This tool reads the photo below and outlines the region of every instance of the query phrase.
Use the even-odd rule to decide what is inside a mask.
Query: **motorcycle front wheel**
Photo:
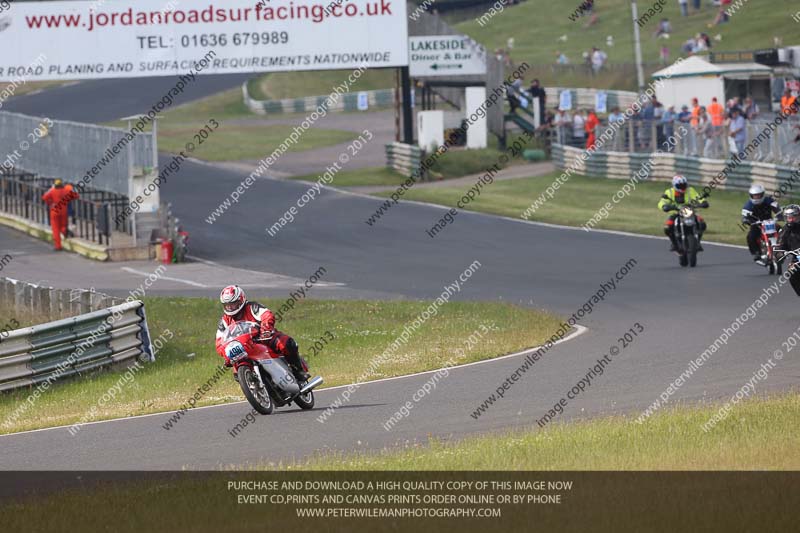
[[[308,393],[300,395],[293,400],[301,409],[305,410],[309,410],[313,408],[315,404],[315,401],[313,391],[306,392]]]
[[[274,406],[266,388],[261,386],[261,384],[251,368],[243,365],[237,371],[240,386],[247,400],[257,412],[264,415],[268,415],[273,412]]]
[[[698,242],[696,238],[693,234],[688,234],[686,237],[686,248],[688,263],[690,267],[696,267],[697,262],[698,246]]]

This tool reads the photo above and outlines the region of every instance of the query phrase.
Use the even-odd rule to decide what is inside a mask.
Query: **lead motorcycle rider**
[[[748,191],[750,199],[743,205],[742,214],[742,224],[750,226],[746,239],[749,250],[755,262],[759,264],[764,265],[761,255],[759,241],[761,237],[761,227],[752,223],[772,219],[782,220],[781,210],[777,201],[770,196],[766,195],[764,187],[758,184],[753,184]]]
[[[222,340],[225,330],[232,324],[243,321],[254,322],[260,324],[260,336],[255,340],[266,346],[273,352],[284,357],[298,380],[302,383],[310,378],[310,374],[305,371],[300,357],[298,345],[293,338],[280,331],[275,330],[275,316],[268,308],[254,301],[248,301],[244,292],[238,285],[232,285],[224,288],[219,296],[224,312],[219,323],[216,338],[216,352],[226,360],[226,365],[228,365]]]
[[[659,208],[666,212],[673,210],[685,204],[689,204],[694,207],[708,208],[709,204],[707,200],[701,199],[701,195],[692,187],[688,186],[688,180],[682,175],[678,174],[673,177],[672,182],[672,188],[666,190],[658,204]],[[670,251],[677,251],[678,249],[674,226],[676,218],[680,215],[676,214],[671,215],[665,222],[664,229],[664,233],[669,239],[671,243]],[[698,251],[703,251],[700,241],[704,232],[707,228],[707,225],[703,218],[697,215],[698,223]]]

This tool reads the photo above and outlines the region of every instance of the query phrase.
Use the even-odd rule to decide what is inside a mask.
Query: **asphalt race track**
[[[232,267],[303,278],[323,265],[327,270],[325,281],[345,284],[341,292],[432,300],[476,259],[482,267],[467,281],[457,299],[505,301],[571,315],[632,258],[637,264],[580,323],[588,331],[552,348],[507,394],[476,420],[469,414],[523,362],[520,356],[455,369],[390,432],[381,425],[431,377],[419,375],[363,385],[325,424],[316,419],[342,390],[319,391],[316,410],[279,409],[274,416],[260,417],[233,439],[227,432],[251,411],[246,402],[192,410],[170,431],[161,428],[171,413],[85,425],[74,438],[64,427],[0,437],[3,469],[159,469],[204,468],[293,459],[328,450],[365,450],[425,441],[431,436],[451,438],[505,428],[533,426],[637,321],[645,329],[565,411],[562,420],[616,413],[640,414],[696,358],[777,279],[751,264],[745,249],[707,244],[696,269],[682,269],[661,239],[553,227],[464,212],[434,239],[424,233],[442,214],[442,208],[401,202],[371,228],[364,222],[384,200],[327,189],[299,211],[296,220],[271,237],[265,231],[304,193],[309,184],[269,179],[258,180],[233,208],[211,225],[204,220],[248,174],[189,161],[162,189],[162,199],[169,201],[192,235],[193,255]],[[669,404],[727,399],[736,392],[797,328],[797,298],[788,283],[675,393]],[[788,352],[757,389],[758,393],[796,388],[800,370],[797,352]],[[38,99],[39,115],[52,111]],[[237,280],[219,279],[220,286]],[[215,357],[209,343],[208,357]]]

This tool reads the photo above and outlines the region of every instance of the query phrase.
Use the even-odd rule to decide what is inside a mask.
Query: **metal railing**
[[[656,120],[641,120],[633,119],[627,121],[618,128],[610,130],[614,133],[607,142],[598,145],[597,151],[610,152],[644,153],[663,152],[692,157],[724,160],[730,158],[729,141],[729,128],[725,126],[693,127],[687,122],[664,122]],[[747,160],[791,166],[800,164],[800,143],[794,141],[800,131],[796,129],[800,124],[800,120],[792,119],[776,127],[767,139],[764,134],[758,143],[753,142],[754,150]],[[586,135],[581,128],[578,132],[584,135],[576,135],[571,123],[564,125],[557,124],[553,127],[556,143],[577,148],[586,148]],[[769,119],[746,121],[746,136],[744,147],[764,132],[769,132]],[[599,138],[608,128],[607,122],[596,129],[595,134]]]
[[[81,198],[71,201],[68,207],[70,231],[74,231],[77,237],[94,243],[110,245],[112,232],[118,232],[130,235],[133,231],[132,223],[128,216],[118,219],[117,215],[128,205],[127,197],[116,193],[88,188],[81,193]],[[19,217],[34,223],[49,226],[49,208],[41,198],[52,185],[53,179],[41,178],[32,174],[23,172],[0,174],[0,212]]]

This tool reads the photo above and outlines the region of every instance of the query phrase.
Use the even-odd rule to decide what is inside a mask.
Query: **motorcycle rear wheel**
[[[253,408],[261,414],[266,415],[272,414],[274,409],[274,405],[267,389],[262,387],[260,391],[256,387],[260,387],[260,383],[250,367],[242,365],[237,371],[240,386],[246,398]]]

